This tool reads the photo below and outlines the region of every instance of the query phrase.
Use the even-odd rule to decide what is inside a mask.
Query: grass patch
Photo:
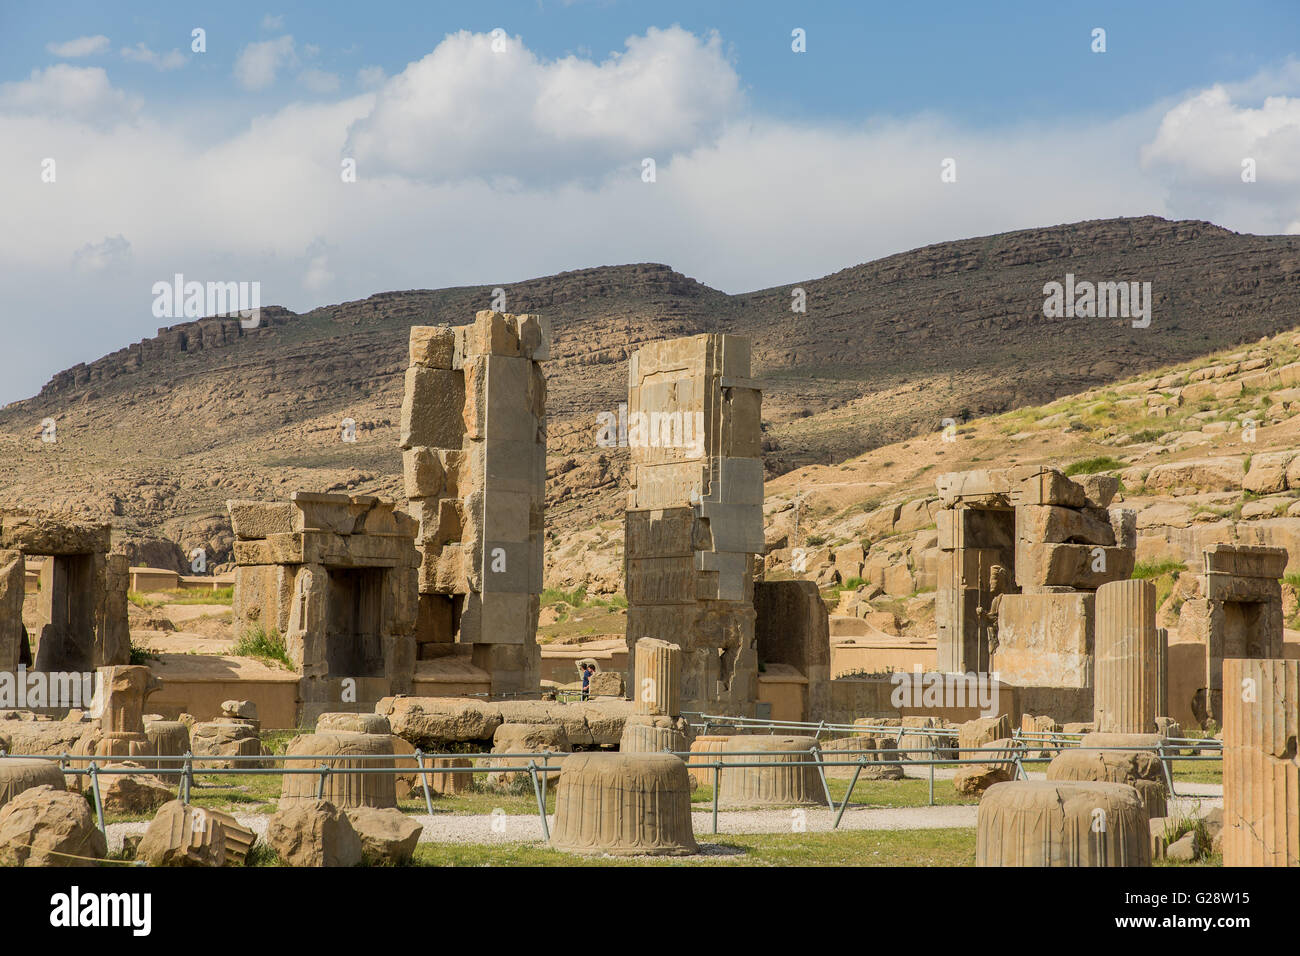
[[[1122,469],[1128,466],[1110,456],[1101,456],[1082,460],[1072,463],[1063,472],[1067,476],[1094,474]]]
[[[293,663],[289,657],[283,637],[275,630],[268,631],[260,625],[245,630],[236,641],[231,652],[234,656],[247,656],[278,663],[290,670],[294,669]]]
[[[128,590],[127,595],[129,602],[142,609],[148,609],[160,606],[163,602],[149,598],[144,593],[133,590]]]
[[[1187,570],[1187,563],[1168,558],[1164,558],[1154,561],[1143,561],[1135,563],[1131,579],[1144,579],[1157,578],[1164,575],[1181,573]]]
[[[222,604],[233,605],[233,586],[213,589],[185,588],[166,592],[170,597],[163,603],[179,605]]]

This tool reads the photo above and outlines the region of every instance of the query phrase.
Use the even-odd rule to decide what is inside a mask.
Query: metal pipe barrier
[[[838,828],[865,766],[924,766],[929,768],[929,805],[934,806],[934,768],[982,764],[1011,764],[1017,779],[1029,779],[1024,764],[1051,762],[1042,752],[1078,746],[1077,734],[1047,733],[1017,734],[1010,747],[957,748],[950,728],[898,728],[919,736],[943,736],[947,742],[926,747],[834,751],[832,760],[818,747],[785,751],[729,751],[721,759],[711,754],[665,751],[681,758],[689,769],[713,769],[712,832],[718,833],[721,770],[816,767],[829,810],[835,813],[832,829]],[[321,755],[262,754],[258,755],[131,755],[130,761],[141,764],[182,762],[181,768],[161,768],[163,772],[179,774],[178,794],[183,803],[191,802],[195,774],[209,776],[318,774],[317,798],[322,797],[330,774],[419,774],[428,814],[434,814],[428,774],[527,773],[535,796],[544,841],[551,840],[546,807],[548,777],[561,769],[549,761],[568,755],[549,751],[517,753],[426,753],[419,749],[412,754],[350,754],[324,758],[354,762],[415,759],[417,766],[337,767],[321,761],[313,766],[257,767],[261,763],[323,760]],[[89,777],[100,830],[105,832],[100,776],[141,772],[139,767],[102,766],[89,755],[8,754],[0,750],[0,758],[59,760],[61,773]],[[1086,748],[1101,751],[1153,750],[1161,762],[1171,797],[1176,795],[1170,763],[1174,760],[1220,760],[1218,755],[1199,751],[1222,751],[1221,741],[1192,738],[1167,738],[1152,748],[1116,746]],[[851,767],[855,769],[842,802],[837,806],[830,792],[826,768]],[[493,763],[459,768],[426,766],[424,759],[453,757]],[[878,730],[885,729],[817,724],[819,732]],[[195,760],[255,765],[195,769]],[[527,761],[526,765],[500,766],[501,761]],[[1198,752],[1189,757],[1178,751],[1195,748]],[[800,757],[790,761],[776,757]]]

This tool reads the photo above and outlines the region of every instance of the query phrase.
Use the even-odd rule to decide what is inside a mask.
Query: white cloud
[[[384,69],[378,66],[367,66],[360,68],[357,72],[357,82],[364,89],[373,89],[382,85],[387,78]]]
[[[314,93],[323,94],[337,91],[340,85],[340,77],[336,74],[330,73],[314,68],[309,68],[298,74],[297,80],[303,87]]]
[[[161,54],[152,50],[142,42],[138,42],[135,47],[123,47],[120,52],[121,56],[128,61],[151,65],[160,71],[168,71],[182,67],[188,62],[188,57],[178,49],[174,49],[166,54]]]
[[[273,40],[250,43],[241,50],[235,61],[234,74],[240,85],[246,90],[255,91],[267,88],[273,84],[281,68],[298,63],[293,36],[286,35]]]
[[[268,13],[263,18],[261,24],[262,29],[268,31],[278,31],[284,28],[284,15],[272,15]]]
[[[111,267],[120,267],[131,259],[131,243],[120,235],[105,238],[100,243],[88,243],[80,248],[73,254],[72,263],[74,271],[85,273],[101,272]]]
[[[235,136],[196,139],[186,117],[160,121],[140,113],[100,70],[57,65],[0,88],[0,142],[30,147],[0,150],[0,208],[24,229],[0,230],[0,295],[10,316],[51,313],[49,289],[58,289],[58,320],[4,329],[20,346],[0,353],[0,403],[33,393],[51,373],[154,333],[150,288],[178,271],[198,281],[261,281],[263,302],[303,309],[392,289],[508,283],[570,269],[624,262],[660,261],[715,287],[734,292],[783,285],[933,242],[1084,219],[1145,214],[1211,219],[1241,232],[1300,232],[1295,172],[1277,167],[1292,142],[1295,99],[1256,100],[1228,85],[1122,116],[980,128],[935,114],[851,124],[778,120],[750,111],[717,40],[654,30],[606,60],[540,60],[514,39],[505,54],[492,54],[489,36],[454,35],[371,93],[313,98],[255,117]],[[1257,152],[1260,182],[1240,184],[1236,136]],[[292,42],[280,46],[259,76],[271,82],[293,57]],[[37,186],[41,156],[58,158],[58,183]],[[356,155],[358,182],[341,182],[340,159]],[[957,159],[957,183],[940,183],[940,160]],[[641,182],[640,159],[657,158],[657,183]]]
[[[108,37],[101,35],[85,36],[61,43],[50,42],[46,48],[48,52],[63,58],[78,58],[101,53],[108,49],[110,42]]]
[[[372,167],[432,182],[483,176],[535,182],[606,173],[612,166],[648,155],[666,156],[710,138],[743,105],[739,77],[724,56],[718,35],[700,38],[676,26],[628,38],[625,50],[599,63],[570,56],[554,61],[541,60],[514,38],[496,53],[491,35],[462,32],[450,35],[431,53],[387,81],[379,91],[375,110],[351,130],[352,149]]]
[[[28,80],[0,84],[0,113],[35,114],[101,122],[110,122],[131,115],[139,109],[139,101],[112,86],[104,69],[97,67],[76,67],[66,64],[56,64],[43,69],[33,70]]]

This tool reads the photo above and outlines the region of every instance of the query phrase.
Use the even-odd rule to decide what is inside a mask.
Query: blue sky
[[[1246,233],[1300,232],[1300,4],[1292,2],[1072,3],[543,3],[11,4],[0,7],[0,199],[16,227],[0,237],[0,329],[16,347],[0,355],[0,404],[34,393],[50,375],[184,320],[152,314],[152,285],[179,272],[198,280],[261,282],[262,301],[301,310],[391,289],[508,282],[557,271],[618,262],[660,261],[727,292],[782,285],[932,242],[1082,219],[1144,214],[1207,219]],[[204,28],[207,52],[190,51],[192,28]],[[806,30],[807,53],[791,51],[792,29]],[[1091,51],[1095,27],[1106,30],[1106,52]],[[956,182],[941,182],[940,164],[954,159]],[[352,161],[358,176],[344,183],[339,165]],[[1257,165],[1255,181],[1242,182],[1241,164]],[[51,159],[58,177],[41,178]]]

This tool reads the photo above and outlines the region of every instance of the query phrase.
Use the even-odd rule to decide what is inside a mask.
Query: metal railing
[[[810,731],[814,737],[824,733],[849,733],[853,736],[896,736],[894,748],[823,751],[819,746],[793,750],[729,751],[723,754],[695,751],[663,751],[683,759],[688,770],[713,770],[712,833],[718,833],[722,770],[816,767],[827,808],[835,814],[831,829],[838,829],[864,769],[895,766],[928,767],[928,804],[935,805],[935,767],[1000,764],[1010,765],[1015,779],[1029,779],[1025,764],[1050,763],[1051,753],[1078,747],[1081,734],[1015,732],[1011,746],[959,748],[952,728],[874,727],[822,723],[814,724],[702,715],[705,728],[720,726]],[[111,766],[118,760],[158,765],[153,773],[179,778],[178,797],[187,805],[191,800],[195,776],[318,775],[317,798],[322,798],[331,774],[418,775],[427,812],[434,815],[430,774],[527,773],[534,793],[543,840],[551,840],[546,805],[549,777],[562,769],[555,763],[569,754],[546,751],[515,753],[427,753],[419,749],[410,754],[293,755],[289,754],[231,755],[220,754],[148,755],[100,758],[71,754],[10,754],[0,751],[0,758],[58,760],[62,774],[89,777],[99,829],[106,833],[100,777],[141,772],[141,767]],[[1119,746],[1091,747],[1087,750],[1151,751],[1160,759],[1170,796],[1176,796],[1170,763],[1174,760],[1218,760],[1222,745],[1217,739],[1163,738],[1161,743],[1147,747]],[[826,768],[854,768],[842,801],[837,805],[831,793]],[[926,747],[897,747],[904,735],[943,739]],[[335,766],[322,760],[355,762],[384,761],[390,766]],[[450,758],[469,760],[470,766],[428,765],[425,760],[446,760]],[[316,766],[256,766],[262,763],[316,761]],[[237,765],[220,767],[196,766],[214,762]],[[1194,756],[1179,755],[1184,749],[1196,749]]]

